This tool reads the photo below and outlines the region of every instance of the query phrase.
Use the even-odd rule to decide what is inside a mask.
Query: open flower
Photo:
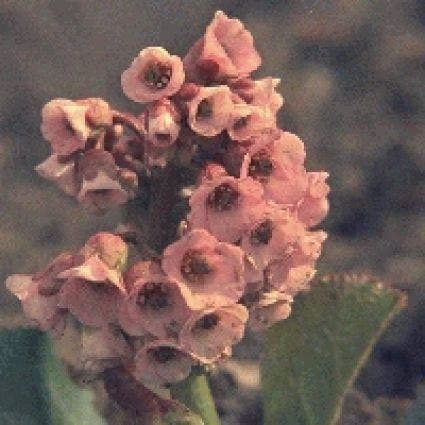
[[[231,93],[228,86],[223,86],[205,87],[201,87],[197,95],[188,102],[188,123],[192,130],[203,136],[210,137],[216,136],[229,126],[231,121],[234,107],[231,97]]]
[[[243,293],[245,285],[243,278],[243,252],[240,248],[227,243],[220,242],[204,229],[196,229],[191,231],[179,240],[166,248],[163,255],[162,266],[169,277],[183,283],[196,295],[195,302],[203,306],[213,304],[215,300],[221,298],[236,302]]]
[[[272,133],[266,134],[254,140],[254,144],[250,147],[242,165],[241,172],[241,177],[249,176],[261,183],[264,189],[264,195],[265,199],[272,201],[283,206],[290,206],[294,205],[304,197],[307,189],[307,174],[303,165],[305,154],[303,143],[298,137],[290,133],[281,131],[277,133]]]
[[[329,202],[327,198],[330,189],[326,182],[326,180],[329,176],[327,172],[307,172],[308,179],[308,183],[306,195],[297,208],[298,218],[309,227],[319,224],[326,216],[329,210]]]
[[[263,192],[260,184],[249,177],[240,180],[230,176],[223,176],[209,180],[205,180],[194,192],[189,202],[191,207],[191,211],[188,218],[189,225],[191,229],[203,228],[219,239],[220,241],[233,243],[240,239],[248,227],[255,221],[262,216],[266,207],[263,198]]]
[[[132,192],[124,189],[120,181],[120,170],[116,165],[113,157],[111,153],[98,149],[92,149],[84,154],[79,163],[79,171],[82,181],[81,188],[78,194],[78,200],[89,209],[95,212],[104,212],[109,209],[124,203],[133,196]]]
[[[134,376],[139,380],[148,384],[161,385],[180,381],[184,379],[189,375],[191,368],[195,363],[193,357],[186,352],[182,347],[170,340],[158,340],[144,346],[136,353],[135,360],[135,367]]]
[[[91,131],[86,119],[86,113],[89,108],[88,105],[82,105],[67,99],[54,99],[46,104],[42,110],[42,118],[41,131],[44,137],[51,145],[53,152],[60,155],[68,155],[80,149],[84,148]]]
[[[245,324],[248,319],[248,312],[246,308],[239,304],[231,304],[233,305],[222,306],[199,311],[194,314],[185,324],[180,334],[179,341],[184,348],[198,357],[204,362],[211,362],[216,360],[233,345],[237,343],[242,339],[245,329]]]
[[[247,75],[259,67],[261,63],[261,59],[254,46],[252,34],[244,27],[240,20],[228,18],[222,11],[217,11],[213,20],[207,27],[205,35],[195,43],[183,60],[184,66],[188,80],[204,82],[220,81],[226,78],[234,78]]]
[[[170,279],[162,273],[148,272],[141,278],[135,281],[128,295],[120,302],[119,317],[119,321],[124,330],[131,335],[138,336],[144,335],[150,333],[160,338],[165,338],[174,337],[179,331],[184,323],[190,315],[190,310],[188,305],[191,295],[187,288],[175,281]]]
[[[176,140],[179,134],[180,128],[180,115],[174,105],[167,99],[161,99],[161,100],[153,103],[148,106],[144,113],[145,123],[148,138],[148,142],[157,147],[167,147],[173,144]]]
[[[63,284],[63,280],[57,277],[63,270],[73,266],[74,260],[74,256],[70,253],[63,253],[54,259],[47,267],[44,271],[31,275],[13,275],[8,277],[6,281],[6,286],[21,302],[25,316],[43,331],[50,331],[54,333],[60,333],[63,329],[65,325],[65,310],[58,307],[58,294]]]
[[[268,293],[263,293],[258,301],[250,308],[248,326],[254,331],[262,331],[277,322],[288,318],[291,312],[291,304],[293,300],[291,296],[281,293],[273,291]]]
[[[121,80],[123,90],[127,97],[134,101],[142,103],[151,102],[175,94],[180,88],[184,81],[185,76],[181,59],[177,56],[170,55],[166,50],[161,47],[149,47],[142,50],[127,70],[123,72]]]

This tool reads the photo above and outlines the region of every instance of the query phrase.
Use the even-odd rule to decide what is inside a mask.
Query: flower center
[[[150,87],[156,89],[162,89],[166,87],[169,83],[172,75],[172,70],[171,66],[165,63],[156,62],[149,65],[145,71],[143,77],[145,83]]]
[[[249,116],[244,116],[246,117],[242,117],[235,121],[233,128],[234,130],[238,130],[244,128],[248,123]]]
[[[253,156],[249,165],[248,174],[252,177],[259,180],[265,180],[272,174],[273,170],[273,165],[267,152],[263,151]]]
[[[144,307],[149,307],[154,310],[160,310],[170,306],[169,297],[169,293],[165,285],[161,283],[153,282],[148,282],[140,292],[138,298],[137,302],[139,306]]]
[[[178,352],[175,348],[163,346],[155,349],[150,350],[150,353],[155,360],[156,361],[160,363],[165,363],[169,361],[173,360],[177,357],[178,353]]]
[[[240,194],[231,186],[227,183],[223,183],[215,188],[207,197],[207,205],[217,211],[226,211],[230,210],[235,206]]]
[[[204,316],[196,322],[195,326],[195,330],[196,329],[210,330],[216,327],[219,321],[219,317],[215,313],[211,313]]]
[[[268,219],[260,224],[251,232],[250,236],[250,240],[252,245],[258,245],[262,244],[267,245],[270,240],[272,236],[272,229],[273,231],[272,221]]]
[[[199,281],[206,275],[212,272],[212,268],[211,268],[206,260],[205,256],[199,252],[195,250],[191,250],[186,252],[183,258],[181,266],[181,272],[184,278],[185,278],[191,282],[195,282]]]
[[[206,98],[201,101],[198,106],[196,116],[197,119],[201,118],[210,118],[213,114],[213,107],[212,102],[208,99]]]

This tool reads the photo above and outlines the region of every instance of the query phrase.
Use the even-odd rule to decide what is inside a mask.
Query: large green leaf
[[[344,394],[351,385],[359,370],[367,358],[376,340],[391,319],[405,303],[405,299],[400,293],[370,279],[349,279],[341,278],[324,279],[315,283],[312,290],[297,297],[290,318],[273,326],[268,331],[266,337],[266,351],[262,364],[262,380],[265,416],[265,425],[334,425],[338,419]]]

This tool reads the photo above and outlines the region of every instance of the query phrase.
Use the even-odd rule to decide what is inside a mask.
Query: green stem
[[[220,425],[220,421],[216,410],[215,405],[209,386],[207,377],[205,373],[192,373],[187,379],[173,386],[171,390],[173,397],[186,405],[191,410],[201,416],[205,425]]]

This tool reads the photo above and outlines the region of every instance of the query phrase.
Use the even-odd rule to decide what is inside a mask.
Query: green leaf
[[[262,380],[265,417],[265,425],[334,425],[339,418],[342,401],[345,393],[351,386],[360,369],[369,355],[374,344],[393,316],[405,305],[405,297],[398,292],[390,289],[371,279],[351,279],[335,277],[316,282],[310,292],[301,294],[296,298],[290,318],[273,326],[267,331],[265,356],[262,362]]]

